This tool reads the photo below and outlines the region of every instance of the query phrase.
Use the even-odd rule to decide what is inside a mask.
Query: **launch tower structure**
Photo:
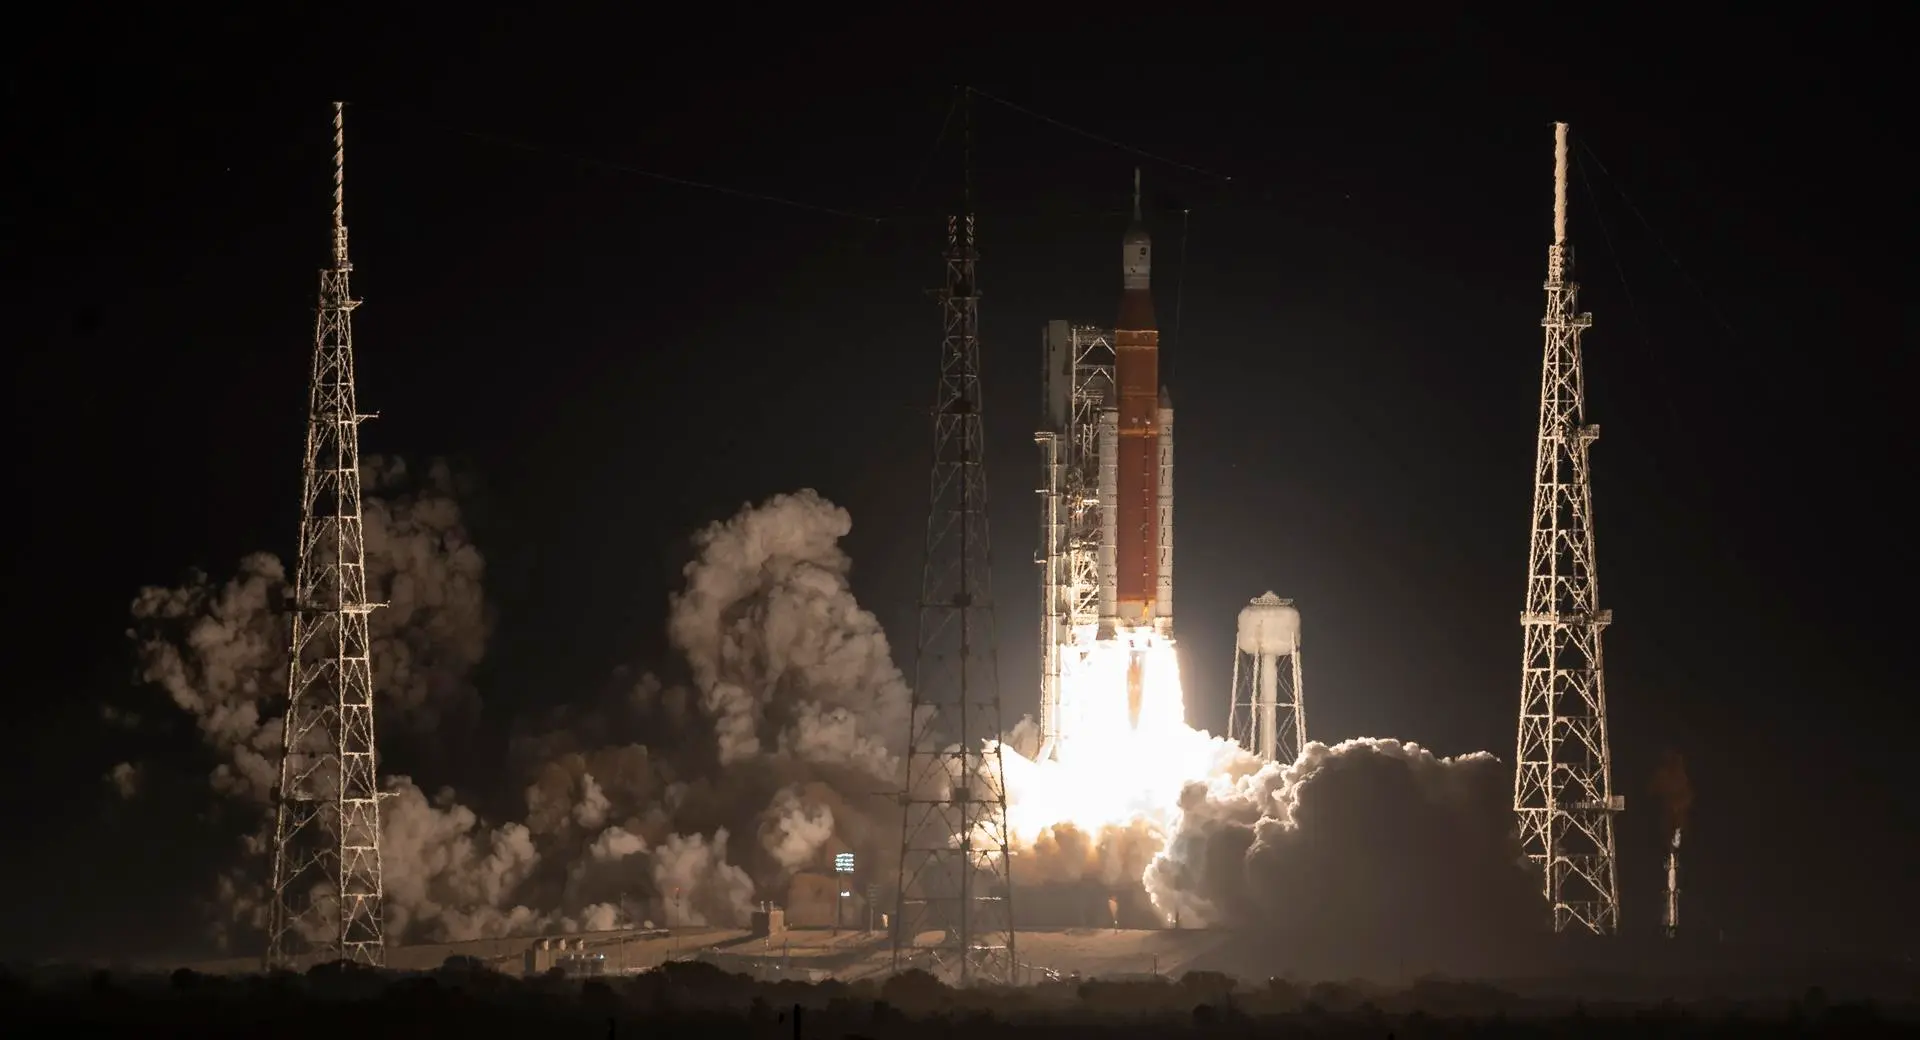
[[[344,130],[343,103],[333,105],[332,265],[322,271],[311,376],[298,556],[291,603],[292,623],[280,777],[271,793],[275,811],[267,960],[270,967],[292,967],[298,961],[344,960],[376,966],[384,964],[381,828],[368,614],[381,605],[367,600],[358,440],[358,423],[373,416],[357,412],[350,314],[359,302],[352,298],[343,197]]]
[[[960,985],[1013,982],[1015,961],[1008,821],[991,589],[987,489],[982,418],[975,235],[970,188],[971,118],[967,119],[968,183],[963,214],[948,218],[944,288],[939,291],[945,326],[933,420],[933,455],[925,560],[904,788],[902,838],[892,949],[894,971],[919,967]]]
[[[1058,758],[1063,731],[1070,730],[1062,697],[1066,678],[1104,628],[1110,639],[1115,615],[1114,540],[1112,536],[1115,426],[1114,348],[1112,330],[1054,320],[1043,330],[1043,427],[1034,435],[1042,458],[1041,517],[1041,623],[1042,685],[1038,717],[1042,740],[1039,759]]]
[[[1567,231],[1568,126],[1555,123],[1554,234],[1548,257],[1544,346],[1527,586],[1522,622],[1524,645],[1515,766],[1514,803],[1523,849],[1540,870],[1556,933],[1574,927],[1611,935],[1619,928],[1613,816],[1624,809],[1624,798],[1612,792],[1601,633],[1611,621],[1611,611],[1599,609],[1589,454],[1600,428],[1585,421],[1581,333],[1591,325],[1591,315],[1578,311]]]
[[[1280,598],[1270,591],[1254,599],[1239,613],[1228,736],[1268,762],[1294,763],[1306,741],[1305,715],[1300,651],[1301,637],[1300,613],[1292,600]]]

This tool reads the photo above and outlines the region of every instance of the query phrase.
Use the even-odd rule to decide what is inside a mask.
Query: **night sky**
[[[949,45],[921,20],[817,22],[776,40],[642,22],[537,26],[510,19],[304,23],[196,23],[170,12],[54,30],[6,63],[13,191],[4,211],[16,480],[10,703],[5,873],[15,903],[0,953],[116,955],[191,944],[194,908],[228,849],[202,815],[206,759],[177,712],[170,732],[113,733],[98,718],[107,701],[169,715],[160,692],[129,690],[128,604],[141,584],[173,584],[193,565],[224,579],[243,552],[292,549],[316,274],[327,253],[328,101],[344,96],[360,389],[366,451],[451,460],[476,486],[467,504],[498,621],[479,680],[487,721],[424,786],[494,777],[516,718],[601,691],[618,665],[673,669],[662,626],[694,530],[768,495],[810,486],[851,511],[855,588],[910,666],[939,325],[940,225],[960,182],[956,134],[936,144],[959,82],[1063,125],[982,97],[972,103],[1001,682],[1018,712],[1036,702],[1038,343],[1046,319],[1110,323],[1119,299],[1118,249],[1134,166],[1146,182],[1166,382],[1177,410],[1176,603],[1190,721],[1224,729],[1235,611],[1268,588],[1300,603],[1311,736],[1399,736],[1447,753],[1513,750],[1555,119],[1569,120],[1579,146],[1571,216],[1587,343],[1602,605],[1615,613],[1606,644],[1626,928],[1656,928],[1662,834],[1651,774],[1667,748],[1684,754],[1698,794],[1686,852],[1688,925],[1757,941],[1912,949],[1884,905],[1920,872],[1919,813],[1892,780],[1911,758],[1891,655],[1910,554],[1898,548],[1898,397],[1911,190],[1899,185],[1888,24],[1700,19],[1702,27],[1461,20],[1379,26],[1094,20],[1098,29],[983,24]],[[163,773],[154,801],[119,802],[101,774],[131,756]],[[641,170],[797,204],[672,184]]]

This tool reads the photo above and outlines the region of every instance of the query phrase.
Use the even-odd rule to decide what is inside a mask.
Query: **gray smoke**
[[[1067,822],[1047,827],[1014,854],[1015,914],[1020,925],[1033,927],[1112,926],[1131,928],[1157,928],[1165,925],[1168,918],[1153,905],[1142,879],[1163,846],[1163,838],[1147,820],[1137,819],[1125,825],[1107,825],[1092,833]]]
[[[889,749],[904,744],[909,697],[906,682],[892,660],[888,642],[875,616],[857,605],[847,583],[851,562],[837,544],[852,528],[849,514],[809,489],[790,495],[777,495],[703,531],[694,538],[702,556],[686,568],[686,588],[672,597],[671,636],[690,666],[705,707],[712,716],[721,765],[755,755],[768,746],[806,761],[837,764],[858,763],[880,778],[893,775]]]
[[[461,938],[518,927],[517,907],[537,907],[546,926],[584,929],[649,920],[665,925],[744,924],[756,898],[782,899],[795,872],[827,866],[833,852],[849,848],[869,864],[882,864],[897,833],[896,809],[874,795],[898,782],[894,745],[904,743],[908,693],[876,618],[857,604],[846,581],[850,563],[838,543],[851,527],[848,514],[810,490],[772,497],[696,534],[697,558],[685,568],[685,587],[670,597],[669,636],[693,680],[689,688],[643,673],[616,697],[589,710],[559,712],[543,731],[521,734],[512,755],[528,776],[525,825],[540,862],[520,884],[456,922],[443,914],[434,937]]]
[[[1536,875],[1526,867],[1513,834],[1510,772],[1486,752],[1442,759],[1415,744],[1383,739],[1356,739],[1332,747],[1310,742],[1294,764],[1275,764],[1228,784],[1193,783],[1183,791],[1176,830],[1146,873],[1146,887],[1157,906],[1186,923],[1251,929],[1257,954],[1275,959],[1271,970],[1307,968],[1323,977],[1350,975],[1379,978],[1435,970],[1458,974],[1504,968],[1539,928],[1544,910]]]
[[[363,463],[365,541],[369,598],[390,605],[372,614],[369,625],[383,730],[429,730],[448,713],[472,707],[476,697],[468,677],[482,656],[489,631],[482,592],[483,560],[467,536],[449,468],[437,461],[416,481],[400,460],[369,456]],[[174,706],[193,717],[204,739],[222,758],[210,781],[219,793],[262,803],[276,778],[282,706],[286,693],[288,567],[277,557],[262,551],[242,558],[233,577],[220,584],[196,570],[181,587],[143,587],[132,604],[133,625],[128,632],[137,649],[140,680],[165,691]],[[133,717],[124,709],[108,706],[102,713],[112,723]]]
[[[904,743],[908,692],[875,617],[858,606],[847,584],[849,561],[837,543],[851,528],[847,513],[810,491],[776,496],[698,534],[684,589],[672,596],[669,633],[693,680],[687,687],[644,673],[588,710],[566,710],[516,736],[508,759],[523,778],[517,821],[492,823],[446,788],[431,796],[406,776],[391,776],[382,810],[388,935],[415,941],[442,941],[655,922],[662,925],[744,924],[756,897],[781,899],[796,871],[823,868],[836,850],[852,850],[881,873],[897,832],[897,808],[873,795],[897,783],[895,747]],[[220,792],[260,802],[273,781],[285,677],[281,608],[287,575],[278,560],[257,553],[223,586],[198,576],[182,590],[145,589],[134,610],[143,678],[164,688],[224,759],[214,779]],[[376,653],[376,687],[404,725],[428,726],[473,698],[466,677],[486,643],[480,557],[466,538],[444,467],[411,492],[398,463],[379,463],[367,479],[384,496],[368,505],[369,572],[392,605]],[[230,926],[257,928],[265,902],[254,864],[223,877],[221,894]],[[263,830],[247,838],[249,854],[264,852]]]
[[[429,731],[448,714],[477,707],[477,694],[468,677],[483,657],[491,625],[483,591],[484,561],[466,531],[451,469],[438,459],[416,478],[398,457],[368,456],[362,463],[368,589],[387,605],[374,614],[373,670],[384,697],[384,718]]]

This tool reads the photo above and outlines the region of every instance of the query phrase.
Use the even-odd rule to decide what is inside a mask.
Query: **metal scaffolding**
[[[1589,456],[1600,427],[1585,423],[1581,333],[1591,325],[1591,315],[1578,312],[1567,233],[1568,128],[1556,123],[1554,239],[1549,252],[1543,362],[1526,603],[1522,618],[1524,645],[1515,770],[1514,804],[1523,847],[1540,870],[1556,933],[1574,925],[1603,935],[1618,929],[1618,890],[1615,869],[1614,815],[1624,809],[1624,798],[1612,793],[1601,633],[1611,620],[1611,612],[1599,609]]]
[[[959,985],[1012,982],[1016,962],[1012,916],[1012,890],[993,616],[981,399],[975,242],[970,189],[971,120],[967,124],[968,187],[964,215],[948,218],[944,289],[940,291],[945,327],[933,421],[933,454],[925,563],[904,789],[902,841],[892,948],[894,971],[918,967]]]
[[[344,104],[334,104],[332,264],[322,271],[311,378],[298,558],[293,592],[288,702],[283,722],[280,779],[271,792],[275,811],[267,963],[276,968],[337,959],[378,966],[384,963],[380,810],[368,614],[381,605],[367,600],[357,425],[372,416],[357,412],[351,327],[350,271],[343,203]]]
[[[1034,434],[1042,455],[1041,568],[1041,620],[1042,686],[1038,719],[1042,735],[1039,759],[1056,758],[1062,738],[1062,683],[1074,656],[1084,656],[1101,633],[1103,617],[1111,638],[1114,589],[1111,555],[1113,542],[1104,535],[1107,514],[1102,495],[1102,458],[1103,429],[1110,437],[1114,423],[1113,340],[1109,330],[1054,321],[1043,332],[1043,428]]]

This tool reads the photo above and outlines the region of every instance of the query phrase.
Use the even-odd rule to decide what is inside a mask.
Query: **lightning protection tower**
[[[281,776],[272,793],[275,811],[268,961],[272,968],[337,958],[377,966],[384,963],[381,836],[368,614],[381,604],[367,602],[357,425],[371,416],[357,412],[351,327],[350,265],[343,211],[343,102],[333,106],[332,264],[322,271],[311,377],[298,557],[293,593],[288,702],[284,718]]]
[[[942,303],[945,328],[933,418],[933,455],[925,561],[903,805],[903,827],[892,950],[894,971],[920,967],[958,984],[1012,982],[1015,962],[1009,847],[992,608],[979,349],[975,242],[970,189],[971,111],[964,120],[967,173],[962,215],[948,218]]]
[[[1228,736],[1266,761],[1295,762],[1306,740],[1300,648],[1301,638],[1300,615],[1292,600],[1280,598],[1270,591],[1254,599],[1239,613]]]
[[[1614,814],[1624,809],[1624,799],[1612,792],[1601,635],[1612,616],[1598,607],[1589,451],[1600,429],[1585,422],[1581,332],[1591,325],[1591,316],[1577,310],[1577,284],[1570,280],[1571,250],[1567,238],[1568,127],[1555,123],[1554,233],[1547,271],[1544,347],[1526,601],[1522,617],[1524,645],[1515,770],[1514,804],[1523,847],[1540,870],[1556,933],[1573,926],[1603,935],[1618,931],[1618,893],[1615,869]]]

